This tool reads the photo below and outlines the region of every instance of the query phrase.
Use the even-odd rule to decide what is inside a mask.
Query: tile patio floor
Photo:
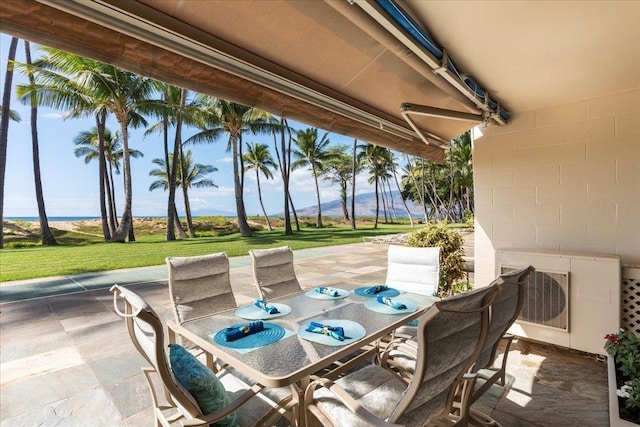
[[[144,297],[165,321],[171,317],[166,280],[166,266],[160,266],[17,283],[3,283],[0,288],[0,301],[13,301],[0,303],[0,423],[3,427],[18,426],[153,426],[148,390],[140,369],[144,362],[131,343],[122,320],[112,311],[112,298],[108,288],[114,283],[129,286]],[[600,427],[608,425],[606,364],[596,360],[595,356],[560,348],[518,340],[510,352],[508,372],[516,378],[509,391],[495,390],[495,396],[486,400],[480,409],[488,412],[505,427],[539,427],[563,426]],[[345,281],[367,284],[383,282],[386,270],[386,244],[357,244],[295,251],[295,268],[304,288]],[[255,298],[249,257],[231,258],[231,280],[239,305],[250,303]],[[17,299],[36,296],[42,287],[77,293],[45,296],[26,300]]]

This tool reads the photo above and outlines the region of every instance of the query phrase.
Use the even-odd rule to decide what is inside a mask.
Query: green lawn
[[[157,265],[162,265],[166,256],[193,256],[225,251],[229,257],[247,255],[249,249],[289,245],[294,250],[299,249],[362,242],[362,237],[389,234],[412,232],[410,225],[380,224],[377,230],[370,226],[353,230],[349,227],[335,226],[321,229],[304,228],[290,236],[285,236],[282,228],[271,231],[257,231],[252,238],[243,238],[238,234],[214,237],[202,237],[168,242],[164,240],[164,233],[136,235],[136,242],[118,244],[99,242],[98,238],[71,232],[57,232],[56,237],[61,244],[54,247],[33,246],[18,248],[6,247],[0,250],[0,282],[45,277]]]

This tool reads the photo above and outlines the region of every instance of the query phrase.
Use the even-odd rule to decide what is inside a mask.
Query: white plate
[[[349,320],[333,319],[315,319],[316,322],[331,326],[342,327],[344,330],[345,337],[349,337],[342,341],[340,341],[327,335],[306,331],[307,326],[310,324],[311,320],[304,322],[298,330],[298,334],[301,338],[318,343],[333,346],[343,346],[348,345],[362,338],[366,335],[366,329],[358,323]]]
[[[320,293],[315,290],[315,288],[305,293],[306,296],[316,299],[332,299],[332,300],[345,298],[349,296],[350,292],[344,289],[332,287],[327,287],[339,292],[338,293],[338,296],[333,296],[325,294]]]
[[[414,303],[402,298],[392,298],[393,301],[404,304],[408,308],[404,309],[396,309],[388,305],[379,302],[375,299],[370,300],[365,303],[365,307],[371,310],[379,313],[388,314],[405,314],[415,312],[417,309],[417,305]]]
[[[250,320],[261,320],[272,319],[284,316],[291,312],[291,308],[287,305],[279,303],[273,303],[269,302],[268,304],[274,306],[278,309],[279,313],[270,314],[263,309],[258,307],[253,304],[241,307],[236,310],[235,314],[239,317]]]

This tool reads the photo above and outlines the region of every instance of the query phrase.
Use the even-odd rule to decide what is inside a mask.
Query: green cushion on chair
[[[169,344],[170,352],[169,358],[172,371],[177,381],[191,393],[205,415],[216,411],[228,405],[231,401],[223,385],[211,369],[206,366],[180,345],[173,343]],[[237,427],[237,416],[235,412],[212,425],[220,427]]]

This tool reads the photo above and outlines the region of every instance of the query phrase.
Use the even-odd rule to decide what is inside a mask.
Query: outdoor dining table
[[[416,319],[435,302],[438,298],[404,292],[391,299],[406,302],[412,310],[390,314],[371,309],[375,296],[362,296],[362,284],[346,283],[332,284],[332,289],[338,289],[346,295],[339,298],[318,297],[309,289],[267,302],[285,309],[272,317],[265,315],[262,321],[280,326],[285,331],[284,336],[272,343],[254,348],[235,349],[218,342],[213,338],[227,327],[250,322],[247,318],[238,317],[246,310],[253,311],[248,306],[190,320],[179,324],[169,321],[169,328],[199,346],[204,351],[221,360],[261,385],[268,387],[292,386],[293,397],[299,403],[311,376],[341,360],[349,360],[348,356],[359,352],[362,348],[375,343],[409,321]],[[345,322],[359,324],[363,334],[330,344],[310,340],[304,329],[311,321],[326,324]],[[302,425],[305,417],[296,410],[297,425]],[[361,294],[354,293],[357,288]]]

